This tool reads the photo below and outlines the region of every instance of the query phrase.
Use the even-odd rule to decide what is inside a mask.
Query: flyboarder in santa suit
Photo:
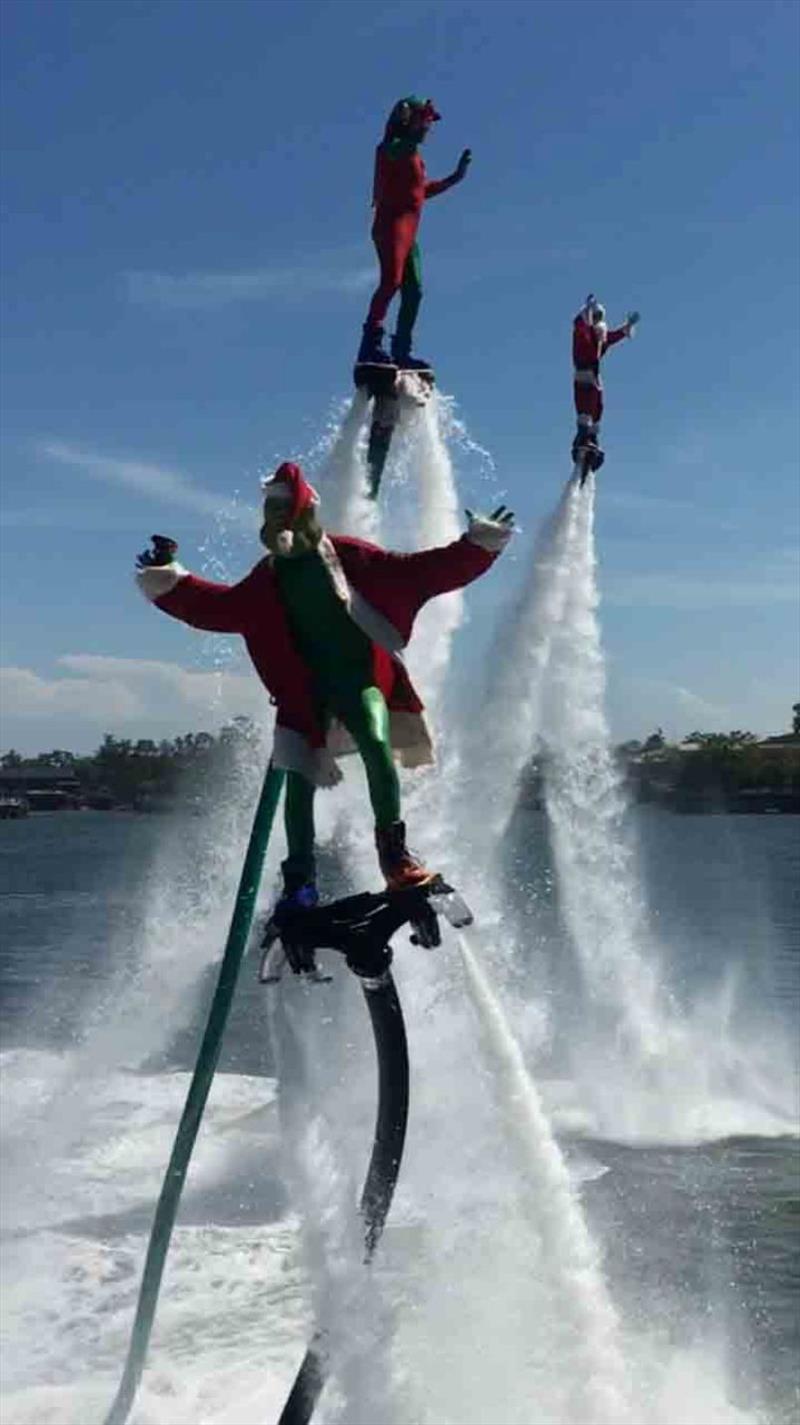
[[[391,111],[382,141],[376,149],[373,195],[374,218],[372,234],[380,265],[380,280],[370,304],[356,363],[393,365],[406,370],[429,369],[429,363],[411,356],[412,334],[422,295],[420,255],[417,234],[424,202],[463,181],[471,161],[471,151],[465,148],[453,173],[442,180],[429,180],[419,149],[431,127],[441,117],[430,100],[411,95],[397,102]],[[383,347],[383,323],[391,302],[399,290],[402,298],[390,356]]]
[[[600,371],[601,359],[609,349],[623,339],[631,337],[639,320],[639,312],[630,312],[621,327],[608,331],[604,308],[591,293],[574,320],[573,331],[574,396],[577,419],[577,429],[572,448],[573,462],[581,467],[582,482],[590,470],[599,470],[605,458],[599,444],[599,427],[603,412],[603,386]]]
[[[175,559],[177,543],[155,535],[152,548],[138,557],[138,582],[144,594],[164,612],[198,629],[243,635],[253,664],[277,709],[272,764],[287,771],[285,818],[289,854],[282,864],[285,903],[311,908],[316,903],[314,801],[316,787],[334,785],[341,777],[335,758],[357,748],[364,763],[374,818],[378,861],[390,891],[426,884],[434,875],[407,849],[395,756],[407,767],[432,762],[432,744],[420,700],[401,659],[418,611],[430,598],[466,585],[488,570],[513,534],[513,515],[501,507],[488,517],[470,515],[467,533],[448,545],[408,554],[393,553],[356,538],[325,534],[318,519],[319,498],[296,464],[284,463],[264,485],[263,522],[259,536],[269,553],[236,585],[209,582],[187,572]]]

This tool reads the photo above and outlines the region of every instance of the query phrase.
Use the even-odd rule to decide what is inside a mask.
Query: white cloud
[[[239,505],[235,500],[223,497],[194,484],[187,476],[160,466],[93,452],[59,441],[39,441],[36,448],[40,455],[79,470],[90,478],[118,486],[213,517],[224,516],[227,520],[253,528],[254,508]]]
[[[673,684],[671,690],[678,705],[685,710],[687,714],[700,715],[717,725],[729,728],[735,715],[729,706],[711,702],[693,691],[678,684]]]
[[[30,754],[58,745],[76,751],[93,750],[105,732],[136,737],[168,737],[191,730],[215,730],[235,715],[248,715],[261,725],[271,723],[272,713],[264,689],[253,673],[190,671],[176,664],[157,660],[137,660],[76,653],[58,658],[53,676],[45,676],[21,666],[0,667],[0,705],[2,709],[2,744]]]
[[[361,266],[343,270],[337,264],[337,257],[331,256],[330,260],[318,259],[314,265],[290,265],[236,272],[202,272],[170,273],[154,271],[131,271],[124,274],[125,293],[131,302],[175,310],[214,310],[240,303],[282,300],[293,302],[329,293],[344,294],[356,293],[366,289],[375,281],[375,267]]]

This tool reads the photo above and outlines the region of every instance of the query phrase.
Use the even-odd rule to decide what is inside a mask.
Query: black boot
[[[287,913],[313,909],[319,900],[315,882],[315,863],[313,857],[290,855],[282,864],[283,892],[262,927],[260,944],[262,955],[259,978],[262,983],[274,983],[280,980],[283,967],[287,961],[295,974],[303,974],[315,979],[321,978],[313,951],[301,951],[283,941],[282,932],[287,922]]]
[[[407,371],[423,370],[427,371],[432,369],[430,361],[411,356],[411,341],[410,336],[402,336],[398,333],[394,333],[391,342],[392,359],[399,368]]]
[[[316,884],[316,869],[313,857],[290,855],[281,865],[284,893],[277,903],[272,916],[278,915],[282,909],[306,909],[315,907],[319,900]]]
[[[599,469],[604,459],[604,454],[600,448],[597,427],[591,426],[579,426],[572,444],[571,452],[574,463],[583,458],[591,469]]]
[[[585,451],[597,445],[597,439],[594,427],[587,425],[579,424],[572,444],[572,455],[574,460],[580,452]]]
[[[382,327],[364,323],[362,339],[355,364],[390,365],[394,364],[392,359],[383,346],[383,341],[385,333]]]

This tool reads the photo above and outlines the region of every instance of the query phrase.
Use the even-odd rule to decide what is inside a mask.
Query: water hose
[[[219,1057],[221,1044],[247,943],[267,849],[285,774],[270,764],[263,783],[240,880],[231,923],[204,1035],[157,1205],[144,1268],[126,1362],[117,1393],[103,1425],[124,1425],[136,1394],[145,1363],[166,1258],[186,1175]]]
[[[378,1066],[378,1099],[373,1147],[361,1198],[360,1209],[364,1224],[365,1262],[370,1261],[380,1238],[390,1207],[400,1169],[407,1124],[409,1096],[409,1066],[407,1040],[401,1004],[392,975],[387,968],[380,977],[361,981],[373,1029]],[[326,1359],[323,1333],[316,1333],[306,1352],[279,1420],[279,1425],[308,1425],[325,1383]]]

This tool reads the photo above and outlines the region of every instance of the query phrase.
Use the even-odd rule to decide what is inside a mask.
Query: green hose
[[[257,807],[225,949],[203,1039],[155,1213],[126,1362],[117,1394],[103,1425],[125,1425],[144,1367],[166,1257],[185,1179],[219,1056],[221,1043],[249,934],[266,852],[285,774],[269,764]]]

